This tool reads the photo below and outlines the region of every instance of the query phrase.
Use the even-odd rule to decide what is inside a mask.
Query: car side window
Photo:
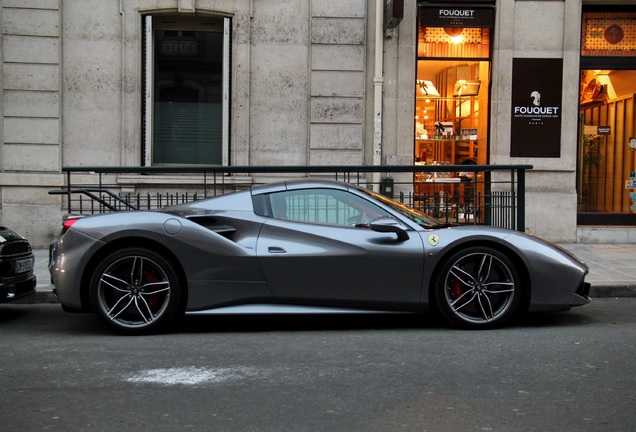
[[[320,189],[289,191],[273,193],[269,195],[272,218],[311,223],[360,227],[367,227],[370,220],[383,216],[389,216],[389,213],[372,203],[358,196],[342,190]]]

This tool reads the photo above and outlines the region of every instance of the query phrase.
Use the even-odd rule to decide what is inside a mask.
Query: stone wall
[[[231,69],[230,160],[236,165],[364,164],[366,95],[365,90],[366,70],[367,0],[309,2],[290,0],[272,2],[245,0],[128,0],[124,2],[96,0],[5,0],[2,5],[3,51],[2,73],[3,85],[2,199],[1,210],[2,222],[23,233],[38,247],[45,247],[57,232],[63,212],[60,196],[49,196],[47,191],[63,186],[62,166],[136,166],[142,163],[141,152],[143,39],[142,17],[146,14],[213,15],[231,17]]]
[[[59,170],[61,166],[60,149],[62,125],[61,110],[61,13],[59,0],[3,0],[1,13],[2,31],[2,62],[0,66],[2,81],[0,88],[2,95],[2,134],[0,185],[1,189],[0,218],[2,224],[17,230],[39,246],[47,245],[60,225],[59,200],[48,195],[48,190],[60,184]]]
[[[23,233],[38,247],[45,247],[58,230],[63,211],[60,197],[46,194],[64,184],[61,167],[83,165],[137,166],[142,164],[143,15],[150,14],[212,15],[231,17],[231,96],[229,157],[233,165],[372,164],[374,152],[374,122],[375,0],[270,1],[258,0],[3,0],[0,15],[2,30],[1,91],[0,214],[2,223]],[[496,4],[490,114],[490,162],[494,164],[529,163],[536,169],[527,176],[527,230],[555,241],[574,241],[576,237],[576,196],[575,187],[579,44],[581,0],[554,2],[526,2],[499,0]],[[512,59],[516,57],[564,58],[562,158],[552,159],[510,158],[510,99]],[[405,17],[399,27],[383,34],[384,73],[383,77],[382,164],[412,164],[417,3],[405,1]]]
[[[365,107],[365,67],[366,61],[365,42],[367,27],[365,0],[355,0],[346,2],[313,2],[310,20],[310,41],[311,45],[310,64],[310,74],[309,155],[308,163],[312,165],[363,164],[365,136],[364,131]]]
[[[490,147],[490,164],[530,164],[535,168],[526,175],[526,231],[559,242],[576,241],[576,158],[578,117],[579,49],[581,0],[566,0],[562,2],[524,2],[502,1],[497,3],[494,45],[491,102]],[[512,65],[513,58],[563,58],[563,76],[561,158],[510,158]]]

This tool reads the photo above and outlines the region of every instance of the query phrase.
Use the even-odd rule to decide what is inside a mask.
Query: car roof
[[[352,185],[341,182],[330,180],[316,180],[311,179],[307,180],[295,180],[283,181],[251,187],[252,195],[258,195],[266,193],[285,191],[319,188],[325,188],[343,190],[349,190]]]

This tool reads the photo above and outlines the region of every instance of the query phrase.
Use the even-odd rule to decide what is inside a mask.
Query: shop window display
[[[417,75],[414,88],[415,96],[414,157],[417,165],[457,165],[486,164],[488,160],[488,94],[490,71],[490,44],[492,28],[492,9],[481,9],[475,12],[481,18],[478,23],[474,20],[468,25],[460,20],[444,21],[443,6],[421,9],[418,32],[417,65]],[[421,210],[439,217],[450,216],[444,212],[453,212],[454,216],[468,220],[480,217],[469,210],[483,193],[483,186],[469,169],[453,172],[420,173],[414,176],[415,206],[421,205]]]
[[[636,157],[636,142],[636,12],[615,11],[607,12],[595,10],[583,13],[581,54],[583,68],[580,79],[580,125],[578,151],[577,183],[579,224],[636,224],[636,192],[635,185]]]

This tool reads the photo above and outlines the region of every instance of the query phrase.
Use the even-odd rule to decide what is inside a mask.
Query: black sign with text
[[[449,4],[441,5],[426,5],[422,7],[421,20],[422,27],[443,27],[447,28],[458,27],[470,27],[475,28],[492,27],[494,22],[494,8],[490,5],[457,5]]]
[[[554,158],[560,157],[562,96],[563,59],[547,58],[514,58],[513,63],[512,87],[511,140],[510,157],[531,157]]]

